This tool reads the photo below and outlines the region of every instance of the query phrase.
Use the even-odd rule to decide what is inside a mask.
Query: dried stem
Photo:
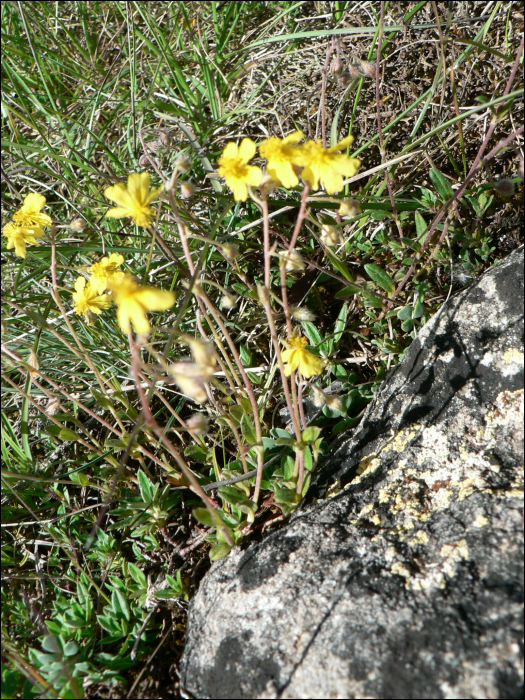
[[[380,152],[383,166],[386,161],[386,155],[381,124],[380,101],[379,71],[380,65],[384,20],[384,1],[382,1],[380,8],[380,19],[378,33],[378,46],[377,46],[375,79],[376,95],[377,124],[380,147]],[[388,168],[385,167],[384,172],[386,185],[388,190],[389,196],[394,218],[398,229],[400,239],[403,238],[401,223],[398,217],[390,177],[388,172]]]

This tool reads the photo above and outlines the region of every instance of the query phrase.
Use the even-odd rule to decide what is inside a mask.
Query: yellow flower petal
[[[145,313],[150,310],[164,310],[170,308],[175,302],[175,296],[173,292],[149,287],[140,287],[130,274],[119,271],[110,276],[108,280],[108,286],[113,292],[114,300],[118,307],[117,314],[117,319],[122,330],[127,333],[131,323],[138,334],[148,334],[151,328]]]
[[[135,330],[138,334],[148,334],[151,329],[150,323],[147,319],[144,308],[136,301],[132,299],[125,299],[119,306],[117,312],[117,318],[120,328],[126,333],[128,333],[130,329],[130,323],[132,323]]]
[[[109,199],[114,202],[118,204],[123,208],[127,210],[132,209],[133,203],[130,194],[123,183],[118,183],[108,187],[104,191],[104,195]]]
[[[173,306],[175,302],[175,296],[172,291],[159,289],[152,287],[139,287],[134,296],[134,298],[148,310],[153,311],[167,310]]]
[[[241,142],[239,147],[238,154],[244,163],[247,163],[255,155],[256,149],[256,145],[252,140],[248,138],[244,138]]]
[[[20,211],[25,214],[32,214],[37,213],[45,206],[46,202],[46,198],[41,194],[32,192],[27,195],[24,200],[24,203]]]

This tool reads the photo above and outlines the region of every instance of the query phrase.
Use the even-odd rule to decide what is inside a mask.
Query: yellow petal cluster
[[[148,334],[152,328],[146,316],[146,311],[157,311],[170,309],[175,302],[175,296],[173,292],[146,286],[139,286],[131,274],[124,272],[116,272],[108,278],[108,287],[112,293],[117,308],[117,318],[119,325],[123,332],[128,333],[132,324],[137,334]]]
[[[120,265],[125,261],[122,255],[115,253],[111,253],[109,257],[105,256],[98,262],[88,267],[88,271],[91,272],[90,283],[97,288],[99,294],[105,291],[108,286],[108,281],[111,276],[112,275],[120,270]]]
[[[303,377],[308,378],[314,375],[321,373],[323,366],[323,361],[318,357],[312,353],[306,350],[307,342],[306,338],[298,334],[292,334],[287,341],[281,340],[287,349],[282,352],[282,358],[285,363],[284,371],[286,376],[290,375],[292,371],[299,370]]]
[[[255,143],[250,138],[244,138],[239,147],[233,142],[227,143],[219,162],[218,174],[225,179],[228,186],[233,192],[235,201],[246,201],[248,194],[247,185],[256,187],[260,184],[262,176],[262,172],[259,167],[247,165],[248,161],[255,155],[256,149]]]
[[[299,181],[298,174],[302,168],[301,177],[316,191],[321,184],[328,194],[335,194],[343,189],[343,177],[353,177],[360,166],[360,161],[341,152],[353,143],[354,138],[350,135],[340,141],[334,147],[324,148],[319,140],[315,141],[310,140],[302,146],[296,145],[305,135],[300,131],[295,131],[282,139],[273,136],[263,141],[259,148],[260,156],[267,160],[266,173],[263,177],[261,171],[258,167],[246,165],[255,154],[256,147],[253,141],[247,138],[243,139],[239,147],[231,141],[227,144],[219,161],[218,174],[226,179],[226,183],[233,191],[235,200],[245,201],[248,195],[247,185],[260,186],[263,193],[280,183],[287,188],[295,187]]]
[[[7,223],[3,228],[2,233],[6,236],[7,240],[6,247],[9,249],[14,247],[17,255],[22,258],[26,258],[26,244],[40,245],[36,239],[41,237],[45,234],[41,227],[51,225],[51,219],[48,215],[41,212],[41,210],[45,205],[46,199],[43,195],[32,192],[25,196],[23,206],[13,214],[13,221]]]
[[[164,187],[150,189],[150,175],[146,172],[141,173],[130,173],[128,176],[127,187],[121,182],[106,188],[104,192],[105,196],[110,200],[116,203],[119,206],[109,209],[106,213],[106,217],[116,219],[126,217],[130,217],[134,223],[142,227],[149,227],[154,216],[154,211],[148,206],[162,191]]]
[[[75,303],[75,312],[79,315],[84,315],[87,321],[90,322],[92,314],[101,314],[103,310],[108,308],[111,304],[111,298],[106,294],[99,295],[97,284],[92,282],[92,276],[87,283],[85,277],[78,277],[75,283],[75,292],[72,293],[73,300]]]
[[[343,189],[343,176],[352,177],[357,171],[360,164],[359,160],[339,151],[347,148],[354,140],[353,136],[349,135],[330,148],[324,148],[319,140],[317,142],[309,141],[302,150],[304,168],[302,172],[302,178],[309,183],[314,190],[318,190],[320,182],[328,194],[335,194]]]
[[[266,169],[269,175],[275,180],[280,181],[285,188],[291,188],[297,186],[299,182],[297,174],[294,170],[293,165],[299,166],[303,164],[304,158],[301,148],[295,146],[304,136],[303,132],[297,131],[281,139],[277,137],[272,137],[262,142],[259,148],[260,155],[268,161]]]

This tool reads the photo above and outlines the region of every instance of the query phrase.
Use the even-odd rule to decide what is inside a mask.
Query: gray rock
[[[422,330],[402,362],[388,376],[355,433],[345,437],[321,467],[306,499],[287,525],[244,550],[238,548],[210,569],[190,607],[186,645],[181,666],[182,686],[198,698],[521,698],[523,694],[522,639],[523,553],[523,247],[444,305]]]

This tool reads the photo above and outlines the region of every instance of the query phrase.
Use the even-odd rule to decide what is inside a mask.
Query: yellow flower
[[[90,283],[95,287],[100,295],[108,287],[108,280],[111,275],[119,271],[119,267],[124,261],[123,255],[111,253],[109,257],[103,257],[99,262],[95,263],[87,268],[91,274]]]
[[[138,334],[149,334],[151,327],[146,315],[146,311],[168,310],[175,302],[175,296],[173,292],[152,287],[139,286],[130,273],[116,272],[108,278],[108,287],[112,291],[114,301],[118,307],[117,318],[120,327],[126,334],[130,329],[130,321]]]
[[[8,222],[4,227],[2,232],[7,238],[7,242],[6,247],[9,249],[14,247],[16,255],[23,258],[26,258],[26,244],[30,244],[39,245],[39,242],[35,239],[44,235],[43,230],[38,226],[27,227],[18,225],[12,222]]]
[[[221,157],[218,162],[219,164],[218,174],[225,179],[227,184],[233,192],[235,201],[246,201],[248,194],[247,189],[247,185],[256,187],[260,184],[262,173],[259,167],[247,165],[248,161],[255,155],[256,147],[254,142],[248,138],[244,138],[239,147],[233,142],[227,143]]]
[[[312,188],[317,190],[320,181],[328,194],[335,194],[343,188],[343,176],[348,177],[355,175],[360,164],[358,159],[349,157],[347,154],[338,152],[349,146],[354,141],[353,136],[350,135],[331,148],[323,148],[320,141],[310,141],[300,149],[304,160],[300,163],[305,166],[302,173],[303,180],[309,182]]]
[[[131,217],[132,221],[141,227],[145,227],[149,226],[154,215],[154,211],[147,206],[163,191],[162,185],[158,188],[150,189],[150,175],[146,172],[129,174],[127,187],[121,182],[106,188],[104,192],[105,196],[119,206],[110,209],[106,212],[106,216],[110,218],[116,218]]]
[[[97,285],[92,285],[92,277],[86,285],[85,277],[78,277],[74,286],[76,291],[71,294],[75,303],[75,312],[79,315],[84,315],[89,323],[92,319],[92,314],[101,314],[103,310],[108,308],[111,304],[111,299],[107,294],[99,295]]]
[[[323,365],[323,361],[318,357],[305,349],[307,345],[307,339],[298,334],[293,334],[287,341],[281,340],[287,349],[282,353],[282,359],[286,364],[284,370],[286,376],[290,375],[292,371],[298,369],[305,379],[322,372]]]
[[[24,199],[24,205],[13,215],[14,223],[22,227],[35,228],[40,229],[41,226],[50,226],[52,222],[50,217],[46,214],[39,212],[46,205],[46,198],[42,195],[37,193],[31,192]]]
[[[259,148],[260,155],[268,161],[267,168],[268,174],[275,180],[280,181],[285,188],[291,188],[297,186],[299,181],[292,165],[301,165],[303,161],[301,149],[294,146],[304,137],[303,132],[297,131],[281,139],[277,137],[272,137],[262,142]]]

